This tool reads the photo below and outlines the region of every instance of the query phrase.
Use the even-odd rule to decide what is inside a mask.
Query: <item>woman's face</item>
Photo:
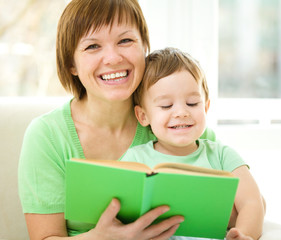
[[[74,75],[78,75],[80,80],[86,89],[88,98],[100,99],[108,101],[123,101],[129,99],[139,84],[144,73],[146,48],[143,44],[139,31],[134,25],[123,23],[117,24],[117,21],[114,21],[112,27],[108,26],[103,26],[99,29],[84,36],[80,40],[74,54],[74,62],[70,72]]]

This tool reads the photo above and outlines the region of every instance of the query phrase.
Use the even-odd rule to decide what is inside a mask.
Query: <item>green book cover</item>
[[[239,179],[232,176],[229,173],[216,170],[205,169],[183,164],[192,168],[191,172],[171,169],[167,172],[155,170],[139,170],[135,167],[127,166],[128,162],[112,161],[103,161],[74,159],[66,162],[66,200],[65,219],[95,224],[112,199],[117,197],[121,203],[121,207],[118,217],[123,223],[130,223],[151,209],[161,205],[170,205],[170,211],[160,216],[158,221],[173,215],[183,215],[185,220],[176,231],[175,235],[182,236],[223,239],[225,236],[234,201]],[[200,172],[207,170],[207,174],[196,173],[197,169]],[[138,167],[140,163],[128,163]],[[111,166],[110,162],[113,162],[115,166]],[[227,175],[222,175],[222,173],[227,173]]]

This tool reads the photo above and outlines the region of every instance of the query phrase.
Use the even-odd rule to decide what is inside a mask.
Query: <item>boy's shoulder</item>
[[[217,141],[215,132],[211,129],[212,128],[207,127],[204,132],[200,137],[200,139],[207,139],[215,142]]]
[[[212,141],[214,140],[206,139],[200,139],[202,138],[198,139],[198,142],[201,147],[202,149],[202,147],[208,150],[221,150],[226,147],[227,147],[227,146],[223,144],[218,140]]]
[[[138,161],[136,162],[142,161],[139,159],[148,158],[154,152],[153,143],[154,141],[152,140],[146,143],[135,146],[133,146],[126,151],[126,152],[121,158],[122,161]]]

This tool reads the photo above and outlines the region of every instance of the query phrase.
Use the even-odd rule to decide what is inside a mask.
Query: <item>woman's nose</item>
[[[119,63],[123,60],[123,58],[119,52],[118,51],[118,50],[113,47],[109,47],[109,49],[108,47],[104,53],[104,55],[103,60],[104,64],[109,65],[107,64],[114,65],[115,65]]]

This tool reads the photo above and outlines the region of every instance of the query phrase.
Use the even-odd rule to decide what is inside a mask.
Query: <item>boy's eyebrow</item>
[[[152,102],[156,102],[161,100],[170,98],[171,96],[168,94],[164,94],[162,95],[158,96],[152,100],[154,101]],[[200,92],[194,91],[192,92],[190,92],[187,96],[187,97],[191,97],[193,96],[197,97],[201,97],[201,96]]]
[[[199,92],[195,91],[193,92],[192,92],[187,96],[191,97],[193,96],[197,97],[201,97],[203,95]]]
[[[155,102],[165,99],[167,99],[171,96],[166,94],[165,95],[161,95],[156,97],[156,98],[153,99],[153,102]]]

